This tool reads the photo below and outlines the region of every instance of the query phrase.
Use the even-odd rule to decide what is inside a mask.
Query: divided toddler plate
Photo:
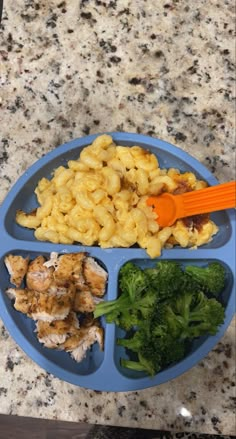
[[[184,265],[189,264],[204,265],[210,261],[217,260],[225,265],[227,273],[227,283],[220,299],[226,308],[226,317],[216,336],[201,337],[194,342],[186,358],[177,364],[170,367],[151,378],[139,373],[120,367],[120,357],[127,357],[124,348],[116,346],[116,338],[125,333],[111,324],[107,324],[102,320],[105,331],[104,351],[102,353],[96,343],[81,363],[76,363],[67,353],[44,348],[38,341],[34,332],[35,323],[24,315],[14,309],[10,300],[4,292],[9,284],[9,277],[4,264],[4,256],[9,253],[25,256],[29,255],[31,259],[40,254],[47,256],[53,251],[60,253],[67,253],[85,251],[95,258],[107,269],[109,277],[105,299],[111,300],[116,298],[118,294],[118,276],[121,266],[128,261],[133,261],[142,267],[149,267],[154,265],[156,261],[149,258],[144,250],[137,248],[128,248],[102,249],[98,247],[88,247],[77,245],[67,245],[36,241],[31,230],[23,229],[15,223],[15,215],[17,208],[28,212],[37,206],[34,190],[39,180],[43,177],[50,178],[52,171],[60,165],[65,165],[69,160],[78,158],[83,147],[92,143],[97,135],[91,135],[67,143],[57,148],[38,161],[18,180],[5,199],[0,209],[0,228],[1,232],[0,255],[0,315],[7,329],[18,345],[41,367],[59,378],[79,386],[102,391],[131,391],[158,385],[174,378],[185,372],[201,360],[215,345],[228,327],[235,311],[235,281],[234,277],[235,265],[235,210],[222,211],[212,215],[213,219],[219,227],[219,232],[210,243],[195,250],[184,249],[179,247],[163,250],[160,260],[174,260]],[[138,145],[149,150],[158,156],[160,167],[173,167],[185,171],[193,171],[197,177],[207,181],[210,186],[219,183],[208,170],[196,160],[178,148],[166,142],[143,135],[116,132],[111,134],[116,144],[129,146]]]

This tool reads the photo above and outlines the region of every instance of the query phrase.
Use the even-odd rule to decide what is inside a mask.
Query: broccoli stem
[[[117,339],[117,344],[131,350],[135,352],[138,352],[142,345],[141,339],[140,341],[137,337],[133,337],[135,338],[127,339]]]
[[[146,370],[142,364],[138,362],[129,360],[121,359],[121,366],[125,368],[127,368],[138,371],[146,371]]]
[[[130,343],[130,340],[128,339],[117,339],[117,344],[124,347],[129,347]]]
[[[201,322],[202,320],[203,312],[196,311],[194,312],[195,311],[191,312],[189,316],[189,320],[192,322],[199,322],[197,321]],[[209,323],[208,321],[207,323]]]
[[[118,311],[124,309],[128,306],[130,305],[130,298],[125,295],[121,295],[119,298],[111,301],[105,301],[98,304],[94,312],[94,317],[97,318],[105,314],[107,314],[117,309]]]

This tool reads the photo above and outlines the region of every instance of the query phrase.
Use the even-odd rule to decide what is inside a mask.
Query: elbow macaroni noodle
[[[209,241],[217,231],[217,226],[209,219],[200,231],[193,227],[186,227],[182,220],[178,220],[173,226],[160,229],[156,219],[156,215],[146,203],[147,196],[158,195],[164,191],[173,192],[179,189],[196,190],[207,186],[203,181],[197,180],[193,173],[181,173],[176,169],[160,169],[156,156],[148,151],[138,146],[129,147],[123,146],[116,146],[109,135],[103,135],[96,138],[92,144],[83,149],[78,160],[68,160],[68,167],[61,166],[56,169],[51,180],[42,177],[35,191],[39,205],[35,213],[27,214],[22,211],[17,212],[16,221],[21,226],[35,229],[35,237],[39,240],[55,243],[72,244],[76,242],[90,246],[98,243],[102,248],[117,247],[129,247],[136,244],[145,249],[150,257],[159,257],[163,246],[170,247],[176,244],[185,247],[201,245]]]

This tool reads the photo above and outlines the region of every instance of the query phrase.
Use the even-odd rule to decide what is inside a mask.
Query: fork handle
[[[236,181],[232,181],[234,182],[229,182],[203,189],[192,192],[188,192],[181,195],[177,195],[177,197],[182,197],[182,200],[179,200],[182,207],[184,213],[183,217],[190,216],[198,214],[211,212],[231,208],[236,207]]]

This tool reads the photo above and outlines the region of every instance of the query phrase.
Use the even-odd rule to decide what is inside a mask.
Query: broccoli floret
[[[175,262],[171,261],[161,261],[157,263],[155,268],[148,269],[144,270],[152,286],[155,290],[157,295],[157,300],[160,301],[168,299],[176,295],[182,284],[183,272],[179,264]]]
[[[117,341],[118,345],[122,346],[136,353],[137,357],[136,361],[121,359],[121,365],[127,368],[138,371],[142,371],[146,373],[151,376],[155,375],[159,371],[161,367],[160,362],[160,355],[158,351],[154,347],[152,341],[152,337],[149,332],[148,322],[144,321],[142,327],[136,331],[132,338],[126,339],[118,339]]]
[[[133,309],[140,312],[143,318],[148,319],[150,318],[150,314],[152,314],[153,310],[155,307],[157,300],[157,295],[155,291],[151,289],[148,289],[142,297],[134,303],[132,305]]]
[[[222,291],[224,287],[225,283],[225,269],[220,263],[216,262],[211,262],[207,267],[189,266],[186,267],[186,273],[199,285],[199,290],[203,290],[204,292],[213,294],[214,296],[218,296]]]
[[[134,337],[132,337],[128,339],[119,339],[117,340],[117,344],[131,350],[136,353],[139,352],[142,347],[147,341],[147,337],[144,331],[142,330],[137,330],[133,336]]]
[[[128,310],[121,311],[123,312],[119,315],[118,324],[118,326],[127,331],[131,330],[133,327],[137,327],[141,323],[141,319],[140,314],[137,310],[132,309],[128,309]]]
[[[161,368],[163,368],[175,363],[179,361],[184,358],[186,348],[185,345],[185,341],[173,338],[173,336],[167,333],[165,337],[160,337],[158,338],[158,342],[156,345],[156,349],[159,349],[161,353]]]
[[[166,307],[163,302],[162,304],[158,304],[155,308],[153,308],[151,316],[149,322],[149,332],[155,337],[165,336],[168,332],[168,327],[166,317]]]
[[[105,314],[107,323],[111,323],[114,322],[123,329],[128,330],[134,326],[138,325],[141,318],[147,319],[151,313],[156,302],[156,294],[154,290],[146,292],[148,293],[142,297],[138,299],[133,303],[131,302],[129,297],[123,293],[117,300],[105,302],[100,302],[96,307],[94,313],[94,317],[97,318]]]
[[[97,305],[94,312],[94,317],[96,318],[106,314],[107,323],[113,322],[127,330],[137,323],[136,319],[138,313],[144,318],[148,318],[148,317],[156,302],[156,292],[152,289],[150,287],[148,278],[140,268],[131,263],[127,263],[122,268],[120,272],[120,287],[122,291],[121,295],[115,300],[106,302],[102,302]],[[129,318],[129,313],[133,313],[137,315],[134,319]]]
[[[213,335],[217,333],[218,327],[220,325],[224,322],[224,315],[225,315],[223,306],[215,299],[209,299],[201,292],[197,294],[185,293],[174,300],[169,304],[163,305],[163,309],[160,313],[159,324],[165,325],[166,324],[168,328],[168,332],[174,337],[180,337],[181,339],[198,337],[205,334],[209,334]]]
[[[151,376],[154,376],[161,368],[161,354],[154,346],[151,339],[143,339],[143,334],[138,332],[139,335],[135,335],[130,343],[127,342],[130,340],[126,340],[126,343],[122,342],[128,346],[124,346],[130,349],[133,348],[133,351],[137,353],[137,360],[133,361],[121,359],[121,366],[138,371],[142,371],[146,373]]]
[[[121,365],[122,367],[131,369],[137,371],[144,372],[151,376],[154,376],[160,369],[161,368],[157,366],[157,363],[154,363],[145,359],[140,353],[138,356],[138,361],[133,361],[129,360],[121,359]]]
[[[157,366],[156,371],[178,361],[184,357],[185,351],[185,346],[184,341],[173,338],[173,336],[169,334],[166,334],[160,337],[154,337],[151,333],[150,338],[146,344],[142,346],[141,352],[142,356],[148,360],[153,362],[154,368],[157,361]]]
[[[144,291],[149,285],[149,281],[143,270],[142,270],[134,264],[130,262],[128,262],[121,268],[120,272],[119,281],[119,285],[122,292],[128,293],[128,294],[132,303],[139,298]]]
[[[106,313],[106,322],[109,323],[114,323],[118,325],[119,324],[120,312],[121,311],[115,310],[114,311],[110,311],[107,315]]]
[[[198,283],[197,282],[192,276],[185,272],[183,272],[182,280],[181,285],[180,285],[178,290],[178,294],[181,294],[185,292],[190,292],[193,294],[198,293],[201,288],[200,288]]]
[[[154,337],[151,333],[149,337],[145,338],[145,333],[138,331],[132,339],[127,339],[119,340],[119,344],[137,353],[138,357],[138,361],[121,360],[121,364],[123,367],[127,367],[134,370],[145,372],[152,376],[156,374],[159,370],[176,362],[183,358],[185,354],[185,345],[183,341],[177,340],[170,335],[167,334],[162,337]]]
[[[192,323],[188,330],[189,336],[191,338],[208,333],[211,335],[216,335],[218,328],[224,321],[225,315],[225,311],[222,305],[215,299],[210,299],[206,298],[203,293],[199,293],[197,297],[197,301],[198,301],[190,311],[190,317],[189,319]]]

